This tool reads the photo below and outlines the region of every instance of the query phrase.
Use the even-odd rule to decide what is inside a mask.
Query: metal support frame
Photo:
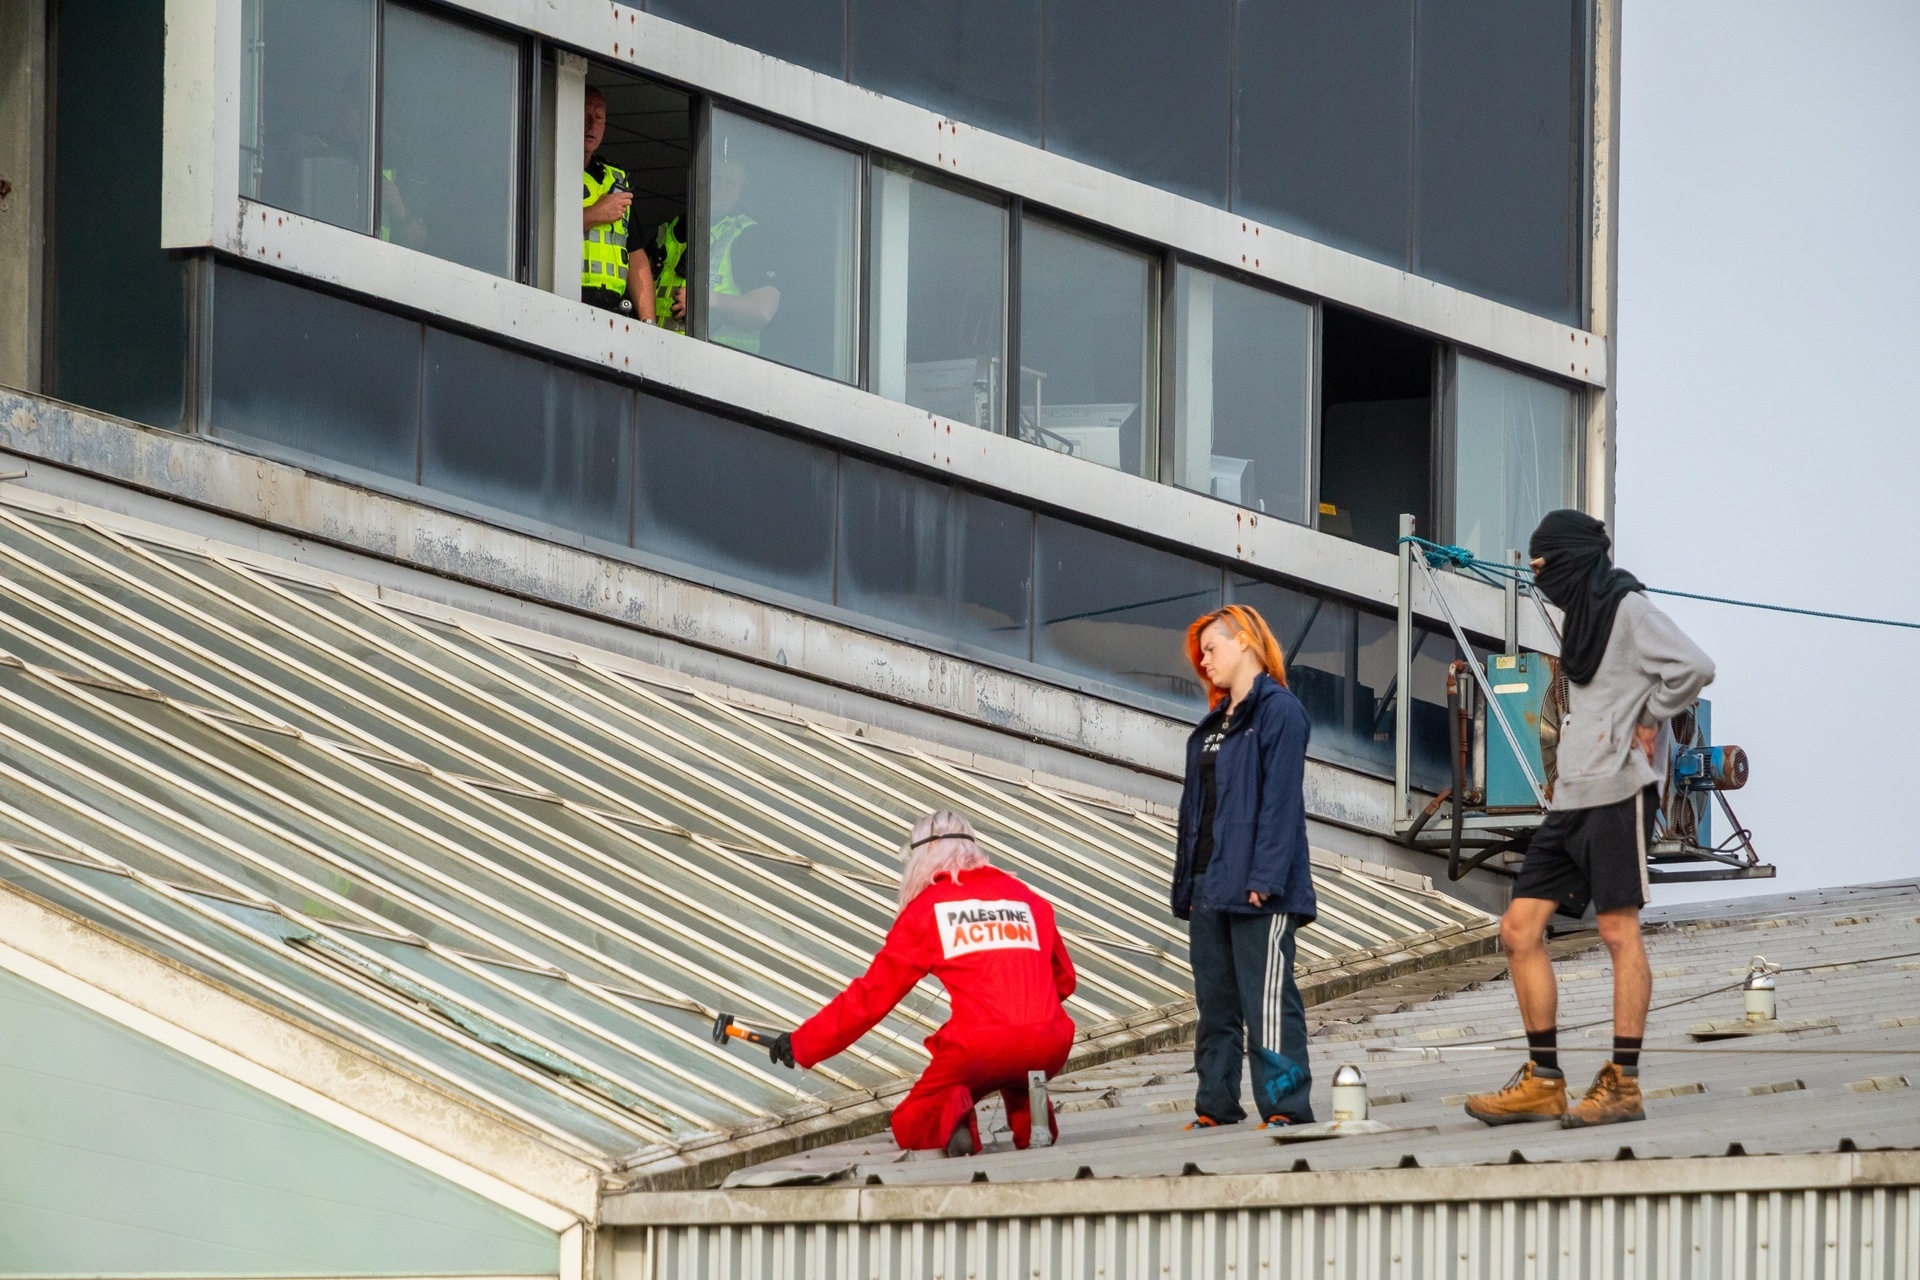
[[[1399,533],[1396,598],[1396,671],[1394,777],[1394,826],[1397,833],[1413,820],[1410,798],[1412,715],[1412,604],[1411,600],[1413,544],[1407,540],[1415,535],[1415,516],[1403,512],[1399,519]]]
[[[1461,653],[1487,704],[1487,710],[1499,725],[1540,807],[1547,807],[1542,783],[1534,775],[1518,737],[1493,692],[1484,670],[1474,657],[1474,651],[1454,616],[1434,570],[1426,562],[1424,556],[1415,555],[1412,560],[1423,572],[1432,595],[1442,610]]]

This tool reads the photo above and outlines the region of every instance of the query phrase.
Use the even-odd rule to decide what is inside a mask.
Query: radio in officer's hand
[[[624,170],[619,170],[607,194],[624,193],[631,195],[632,189],[627,176]],[[617,309],[623,315],[633,315],[636,310],[631,296],[622,295],[618,300]],[[628,209],[622,213],[616,224],[630,224],[631,203]],[[623,244],[623,253],[629,252]]]

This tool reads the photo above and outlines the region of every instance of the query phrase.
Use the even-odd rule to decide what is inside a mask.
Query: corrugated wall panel
[[[697,1226],[629,1230],[613,1236],[614,1274],[665,1280],[1300,1280],[1692,1280],[1906,1280],[1920,1273],[1920,1188],[1863,1189],[1357,1205],[999,1219]]]

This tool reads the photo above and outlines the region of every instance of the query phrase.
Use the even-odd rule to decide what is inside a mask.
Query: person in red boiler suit
[[[810,1067],[843,1051],[879,1022],[929,972],[939,979],[948,993],[953,1015],[926,1042],[933,1058],[919,1080],[891,1115],[892,1134],[903,1149],[945,1150],[948,1155],[972,1155],[982,1149],[974,1105],[996,1089],[1001,1093],[1017,1147],[1026,1148],[1031,1133],[1027,1073],[1036,1069],[1055,1076],[1065,1062],[1076,1028],[1061,1005],[1076,987],[1075,971],[1047,902],[1015,877],[990,865],[965,817],[944,809],[919,819],[904,854],[899,916],[869,969],[815,1016],[775,1041],[769,1050],[775,1064]],[[1057,1125],[1049,1102],[1047,1122],[1056,1137]]]

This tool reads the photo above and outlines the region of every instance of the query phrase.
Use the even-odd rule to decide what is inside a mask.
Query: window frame
[[[685,275],[690,285],[706,276],[703,248],[711,243],[711,145],[715,112],[722,112],[775,131],[832,148],[855,159],[859,171],[854,187],[857,201],[852,298],[854,308],[852,377],[841,379],[758,355],[771,363],[845,386],[868,392],[865,343],[867,331],[867,284],[870,250],[871,171],[875,148],[726,97],[689,90],[694,100],[694,136],[691,141],[692,163],[689,179],[689,235]],[[688,337],[711,344],[705,288],[688,287]]]
[[[1018,438],[1021,391],[1025,371],[1020,316],[1024,308],[1025,223],[1031,219],[1148,259],[1150,277],[1142,298],[1146,330],[1142,369],[1153,385],[1145,388],[1139,410],[1142,416],[1141,479],[1165,484],[1162,437],[1166,434],[1162,419],[1164,365],[1169,356],[1164,319],[1168,309],[1169,269],[1175,251],[1167,246],[1132,236],[1070,213],[1015,197],[1010,205],[1008,370],[1021,376],[1010,376],[1004,434]],[[1144,420],[1150,408],[1154,419],[1150,425]],[[1132,475],[1126,468],[1102,468]]]
[[[390,10],[397,5],[434,20],[467,29],[512,46],[514,51],[513,136],[510,142],[510,218],[508,271],[497,278],[532,285],[537,258],[542,208],[539,166],[540,135],[545,121],[541,108],[541,65],[549,43],[528,31],[508,26],[479,13],[426,0],[372,0],[372,28],[369,55],[369,158],[371,178],[367,209],[369,231],[342,227],[348,233],[378,239],[382,213],[386,114],[385,75],[387,56],[387,21]],[[243,45],[240,72],[243,87],[251,82],[256,99],[263,81],[253,72]],[[239,195],[250,202],[278,210],[282,207],[260,196],[246,194],[248,181],[242,160]],[[297,210],[281,210],[305,218]]]
[[[1304,445],[1305,485],[1305,521],[1288,521],[1318,531],[1319,512],[1320,433],[1322,409],[1322,300],[1317,296],[1216,264],[1192,254],[1169,250],[1162,272],[1160,338],[1160,441],[1158,482],[1222,502],[1206,491],[1189,489],[1176,483],[1178,440],[1178,370],[1182,351],[1172,336],[1178,334],[1178,284],[1181,271],[1201,272],[1309,307],[1307,414]],[[1253,509],[1229,503],[1242,511]]]
[[[1458,513],[1459,466],[1458,369],[1460,359],[1467,359],[1568,392],[1573,400],[1567,435],[1565,464],[1567,490],[1563,495],[1563,503],[1577,507],[1585,493],[1587,450],[1583,447],[1584,427],[1588,417],[1590,390],[1584,386],[1456,344],[1445,344],[1440,348],[1434,408],[1439,421],[1433,434],[1439,454],[1433,469],[1436,492],[1433,507],[1440,540],[1450,543],[1459,542]]]
[[[861,314],[861,389],[875,395],[871,356],[873,236],[874,174],[877,169],[888,169],[967,198],[999,207],[1006,220],[999,266],[1002,303],[1002,338],[999,356],[1004,372],[1013,370],[1018,310],[1017,249],[1019,198],[885,151],[867,148],[864,169]],[[996,434],[1008,434],[1011,421],[1005,394],[1000,409],[1000,429]],[[1017,398],[1017,383],[1008,382]]]

